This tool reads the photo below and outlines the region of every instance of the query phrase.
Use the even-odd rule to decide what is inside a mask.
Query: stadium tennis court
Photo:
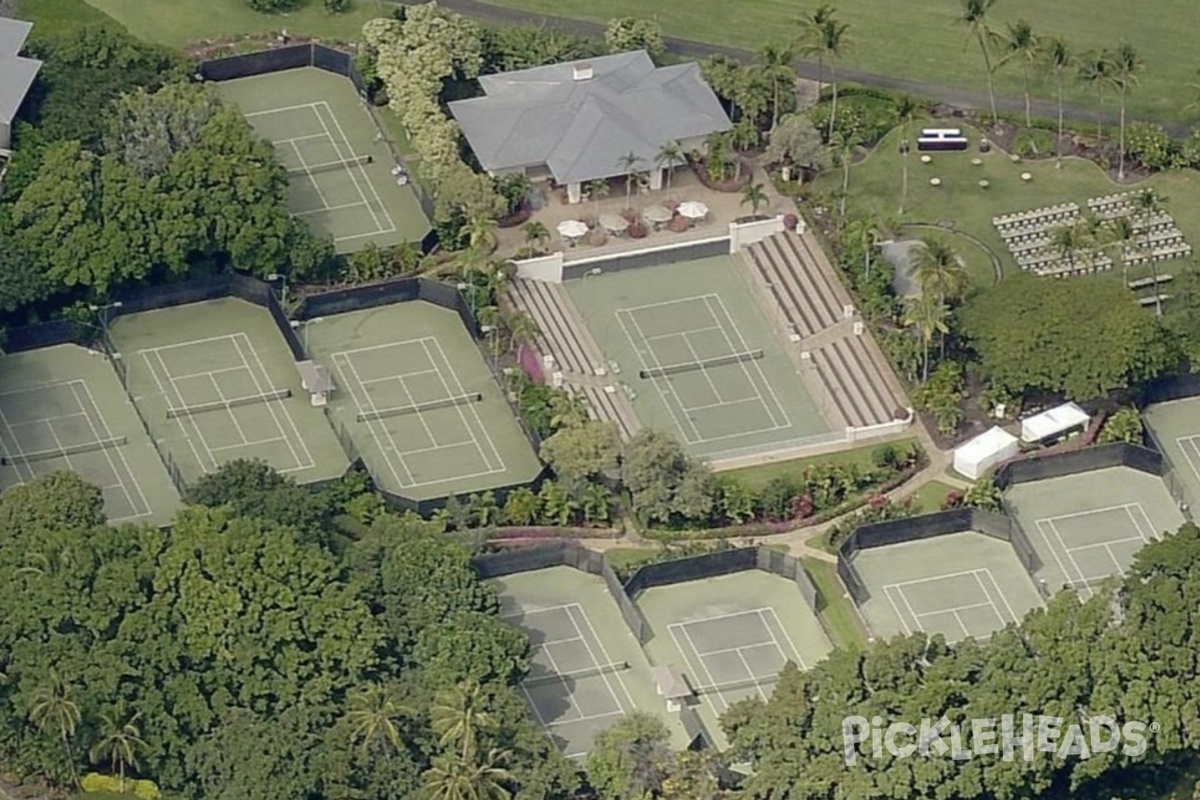
[[[965,531],[860,550],[854,555],[853,565],[870,595],[859,608],[874,636],[889,638],[896,635],[941,634],[950,644],[971,637],[983,641],[1010,623],[1018,623],[1032,609],[1043,605],[1035,584],[1008,543],[975,531]]]
[[[124,399],[125,394],[105,357],[69,344],[5,357],[2,363],[4,391],[0,393],[0,487],[9,488],[57,471],[71,471],[100,488],[106,515],[111,522],[146,522],[166,525],[178,504],[178,496],[145,431]],[[56,380],[50,377],[68,375],[79,376]]]
[[[709,258],[609,272],[600,271],[564,285],[595,341],[614,368],[643,426],[670,432],[695,456],[713,458],[730,458],[829,442],[839,439],[844,432],[834,433],[728,255]]]
[[[345,472],[349,462],[322,410],[311,406],[308,394],[304,391],[290,351],[266,309],[234,299],[223,299],[119,317],[112,325],[112,335],[127,366],[129,384],[154,436],[169,450],[185,481],[190,483],[235,459],[261,459],[279,472],[302,483],[336,478]]]
[[[1137,553],[1147,544],[1177,530],[1185,522],[1180,509],[1160,477],[1127,467],[1112,467],[1055,478],[1014,485],[1006,493],[1006,498],[1043,563],[1039,576],[1050,593],[1065,587],[1075,588],[1084,600],[1092,595],[1094,588],[1112,576],[1121,576],[1130,568]]]
[[[542,469],[480,351],[456,313],[420,300],[309,320],[300,332],[312,357],[331,368],[338,388],[330,402],[331,413],[362,455],[382,489],[416,500],[473,492],[531,481]]]
[[[314,68],[308,67],[216,83],[219,95],[237,104],[257,133],[273,143],[279,160],[289,172],[289,207],[293,214],[305,220],[317,233],[332,236],[338,253],[352,252],[372,243],[382,247],[421,241],[431,228],[410,182],[393,173],[397,165],[373,120],[348,79]]]
[[[1143,419],[1156,448],[1165,456],[1180,484],[1187,502],[1193,508],[1200,508],[1200,398],[1187,398],[1148,406],[1143,412]]]

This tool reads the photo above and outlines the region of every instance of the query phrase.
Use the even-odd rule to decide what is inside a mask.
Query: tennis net
[[[122,446],[128,443],[126,436],[107,439],[59,448],[21,453],[9,453],[0,458],[0,464],[6,465],[21,464],[49,460]]]
[[[639,371],[639,377],[643,379],[661,377],[719,366],[746,362],[764,358],[764,350],[758,349],[749,351],[741,352],[690,362],[668,365],[662,365],[643,369]]]
[[[259,394],[225,399],[188,406],[168,407],[166,414],[168,419],[176,418],[214,411],[227,410],[235,407],[286,399],[292,397],[291,389],[280,389]]]
[[[696,695],[703,696],[718,693],[725,693],[744,689],[773,687],[779,676],[768,676],[757,678],[751,678],[725,683],[699,687],[694,690]]]
[[[359,423],[385,419],[397,416],[462,405],[482,400],[482,393],[476,392],[415,404],[363,411],[357,414],[356,419]]]
[[[631,666],[626,662],[614,662],[608,664],[598,665],[580,670],[526,678],[523,682],[525,686],[533,686],[560,683],[572,680],[614,673],[628,670]]]
[[[311,175],[340,170],[346,170],[373,162],[372,156],[366,155],[344,160],[339,160],[301,167],[288,169],[288,174],[294,176]]]

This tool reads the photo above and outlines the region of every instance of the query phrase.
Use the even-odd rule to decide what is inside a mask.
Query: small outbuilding
[[[1017,455],[1019,451],[1019,442],[1017,437],[997,426],[955,448],[953,465],[956,472],[972,480],[978,479],[992,467]]]
[[[1086,428],[1090,420],[1089,415],[1077,404],[1069,402],[1022,420],[1021,440],[1028,444],[1049,443]]]

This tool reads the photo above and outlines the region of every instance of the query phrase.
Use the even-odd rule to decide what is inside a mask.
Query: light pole
[[[266,280],[269,282],[279,281],[281,285],[279,299],[282,307],[287,305],[287,276],[280,273],[271,273],[266,276]]]
[[[110,310],[123,308],[123,303],[120,301],[114,301],[109,303],[101,305],[92,304],[88,306],[89,310],[96,314],[100,323],[100,328],[107,339],[109,334],[108,327],[108,320]]]
[[[323,317],[317,317],[306,320],[290,320],[289,323],[292,329],[302,331],[302,348],[307,358],[311,356],[309,349],[308,338],[308,332],[310,325],[319,323],[323,321]]]

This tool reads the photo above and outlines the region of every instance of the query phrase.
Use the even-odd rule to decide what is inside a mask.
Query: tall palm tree
[[[924,292],[932,292],[941,304],[963,297],[969,285],[969,277],[964,265],[962,255],[948,242],[933,236],[923,236],[910,255],[912,275]]]
[[[769,202],[769,198],[762,183],[750,183],[742,191],[741,205],[750,205],[752,210],[752,215],[757,217],[759,208]]]
[[[1026,126],[1032,125],[1030,80],[1032,68],[1036,66],[1040,53],[1040,40],[1033,31],[1031,23],[1023,18],[1014,24],[1010,23],[1007,27],[1007,35],[1003,43],[1006,59],[1011,58],[1019,61],[1022,72]]]
[[[836,124],[838,91],[837,75],[836,71],[838,58],[844,54],[850,43],[848,32],[850,25],[837,20],[831,12],[825,20],[819,31],[819,37],[817,44],[824,56],[829,60],[831,72],[831,83],[832,96],[829,121],[828,136],[832,136]]]
[[[666,187],[668,194],[671,188],[674,170],[677,165],[683,162],[683,154],[681,145],[676,139],[662,144],[655,158],[655,162],[657,167],[666,169],[666,176],[667,180]]]
[[[800,20],[801,33],[799,43],[799,52],[805,56],[813,55],[817,56],[818,70],[818,90],[823,84],[823,76],[824,50],[818,45],[823,37],[823,29],[828,22],[835,15],[836,10],[832,5],[823,4],[809,14],[803,15]]]
[[[485,252],[492,242],[498,224],[496,220],[482,215],[474,215],[467,220],[463,227],[463,233],[467,234],[469,247]]]
[[[119,779],[119,791],[123,793],[126,767],[138,768],[137,749],[147,747],[136,724],[140,714],[135,714],[120,726],[109,715],[101,714],[101,738],[89,751],[90,758],[94,764],[106,763],[117,768]]]
[[[71,743],[81,719],[80,711],[77,705],[71,698],[71,687],[65,682],[57,671],[52,669],[47,682],[36,689],[30,701],[29,718],[40,732],[50,728],[56,729],[62,743],[69,762],[73,778],[77,783],[78,777]]]
[[[498,723],[494,716],[487,711],[488,699],[478,682],[469,680],[437,693],[431,711],[431,723],[434,733],[438,735],[442,747],[454,747],[462,761],[472,761],[476,753],[479,734],[496,730]]]
[[[1119,216],[1107,222],[1108,234],[1106,238],[1108,247],[1115,258],[1120,260],[1124,284],[1128,285],[1128,251],[1136,237],[1136,228],[1131,218],[1127,216]]]
[[[793,64],[796,56],[796,49],[793,45],[785,43],[768,43],[760,49],[758,55],[760,63],[757,68],[771,85],[772,91],[772,129],[778,124],[781,100],[780,95],[781,86],[786,86],[791,90],[795,82],[796,72]]]
[[[466,758],[445,754],[434,760],[433,766],[424,773],[423,789],[426,800],[510,800],[512,793],[503,785],[512,781],[512,775],[502,766],[509,758],[507,751],[493,749],[479,758]]]
[[[620,169],[625,173],[626,179],[626,209],[631,208],[631,201],[632,187],[637,176],[639,166],[643,160],[632,151],[629,152],[619,157],[617,163]]]
[[[505,316],[504,323],[510,334],[510,350],[515,351],[518,343],[530,342],[540,334],[540,330],[534,318],[526,312],[519,310],[514,310]]]
[[[599,202],[610,194],[611,190],[609,183],[606,179],[597,179],[586,184],[585,191],[589,199],[593,200],[594,208],[594,212],[593,216],[598,218],[599,215],[598,210]]]
[[[940,302],[933,292],[922,292],[918,297],[910,299],[904,314],[903,325],[916,329],[923,346],[922,383],[928,381],[929,369],[930,349],[934,336],[945,335],[948,331],[947,319],[948,311],[945,305]]]
[[[524,226],[525,237],[525,241],[529,244],[540,249],[551,237],[549,231],[542,222],[536,220],[528,223]]]
[[[1119,135],[1119,155],[1118,180],[1124,180],[1126,112],[1126,101],[1128,92],[1139,84],[1138,74],[1144,65],[1144,61],[1132,45],[1123,41],[1118,45],[1111,58],[1113,82],[1118,91],[1120,106]]]
[[[916,102],[909,96],[905,94],[899,96],[896,102],[896,112],[901,122],[901,141],[899,146],[901,155],[902,175],[901,197],[898,215],[903,216],[907,199],[908,185],[908,163],[911,144],[909,140],[910,128],[916,108]]]
[[[1112,54],[1107,50],[1093,50],[1085,53],[1079,58],[1078,80],[1082,85],[1095,91],[1097,96],[1097,146],[1103,141],[1103,106],[1104,92],[1113,86],[1113,77]]]
[[[1051,233],[1051,245],[1068,263],[1069,270],[1074,271],[1077,255],[1085,245],[1083,230],[1079,222],[1069,222],[1053,229]]]
[[[1138,225],[1144,232],[1144,240],[1143,249],[1151,268],[1154,281],[1156,315],[1162,316],[1161,296],[1158,290],[1157,271],[1157,263],[1154,256],[1151,242],[1153,218],[1161,213],[1164,209],[1168,199],[1158,193],[1152,188],[1146,188],[1137,192],[1133,198],[1133,210]]]
[[[842,168],[843,176],[841,195],[839,201],[839,218],[838,225],[839,231],[845,222],[850,168],[854,150],[859,143],[859,138],[855,132],[837,132],[830,140],[830,146],[834,151],[836,157]]]
[[[499,334],[499,327],[502,321],[502,315],[499,308],[494,305],[480,307],[476,313],[476,319],[482,331],[485,335],[494,359],[499,358],[501,338]]]
[[[994,62],[992,50],[998,36],[990,26],[988,19],[988,13],[998,0],[962,0],[962,9],[958,21],[967,27],[969,36],[974,36],[980,48],[984,60],[993,126],[998,125],[998,115],[996,105],[994,86],[994,75],[1000,64]]]
[[[1062,168],[1062,142],[1064,135],[1064,86],[1067,73],[1077,67],[1077,60],[1068,43],[1062,37],[1056,36],[1042,42],[1042,51],[1047,67],[1054,73],[1057,89],[1058,119],[1058,134],[1056,142],[1056,168]]]
[[[349,709],[342,718],[349,724],[352,738],[358,742],[363,752],[368,752],[375,743],[381,742],[391,746],[394,751],[398,751],[402,745],[400,722],[405,717],[411,716],[414,712],[401,704],[392,690],[379,684],[371,684],[349,694]]]

